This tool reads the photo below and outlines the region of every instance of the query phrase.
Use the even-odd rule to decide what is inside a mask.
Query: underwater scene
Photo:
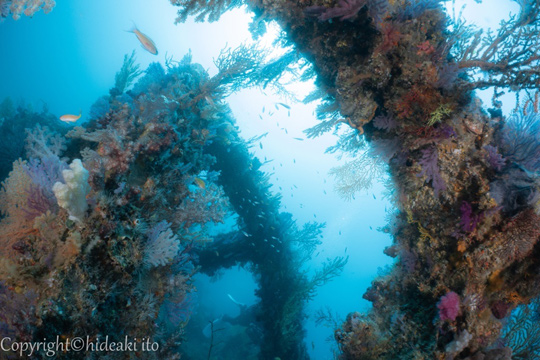
[[[540,360],[540,0],[57,0],[0,0],[0,359],[353,360]]]

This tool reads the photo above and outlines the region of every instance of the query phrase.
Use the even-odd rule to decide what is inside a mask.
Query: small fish
[[[262,113],[265,113],[265,106],[263,106],[262,111]]]
[[[342,233],[340,229],[339,231],[339,235],[342,235]]]
[[[290,106],[286,104],[280,102],[276,104],[276,107],[277,109],[277,105],[279,105],[285,108],[290,110]]]
[[[262,121],[264,119],[262,117],[259,113],[259,117]]]
[[[326,196],[327,193],[326,190],[323,190],[323,192]]]
[[[344,252],[347,253],[347,249],[349,248],[346,247]]]
[[[372,194],[374,199],[376,199],[376,196],[373,194],[375,193]]]
[[[209,105],[214,106],[215,106],[215,104],[213,100],[207,95],[206,94],[205,99],[208,103]]]
[[[194,180],[195,183],[199,188],[204,189],[205,189],[206,185],[204,181],[204,180],[201,179],[197,177]]]
[[[293,139],[300,141],[305,141],[303,140],[305,139],[296,137]]]
[[[132,29],[128,31],[134,33],[144,49],[151,53],[151,54],[156,55],[158,54],[158,51],[156,47],[154,42],[146,35],[139,31],[135,25],[134,25]]]
[[[260,143],[259,146],[260,144],[260,149],[263,149],[263,146],[261,141]]]
[[[76,122],[81,117],[82,113],[82,111],[81,110],[79,115],[66,114],[61,116],[59,119],[64,122],[68,123],[72,122]]]
[[[372,226],[369,226],[370,230],[373,230]]]

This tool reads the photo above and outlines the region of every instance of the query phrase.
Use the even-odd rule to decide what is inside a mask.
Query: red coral
[[[125,173],[128,169],[134,158],[132,146],[132,142],[124,145],[119,137],[107,132],[97,148],[97,153],[101,156],[107,175],[120,174]]]
[[[417,55],[421,56],[424,55],[429,55],[435,52],[435,49],[428,40],[427,40],[417,45],[418,50],[417,51]]]
[[[397,46],[402,36],[402,35],[398,30],[398,26],[393,22],[386,22],[382,23],[380,29],[382,37],[382,42],[375,51],[377,53],[385,53],[389,51],[393,48]]]
[[[400,119],[417,119],[423,122],[427,121],[432,113],[444,102],[442,96],[433,88],[429,86],[421,86],[415,85],[397,101],[395,112]],[[436,82],[436,73],[430,73],[435,68],[430,68],[426,69],[419,69],[419,71],[423,71],[424,76],[428,79],[432,79],[434,85]]]
[[[173,128],[168,123],[159,123],[151,122],[145,125],[145,130],[138,140],[134,148],[134,152],[153,153],[159,152],[168,147],[179,138],[178,137]]]

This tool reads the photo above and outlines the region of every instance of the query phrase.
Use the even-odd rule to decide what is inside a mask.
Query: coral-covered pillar
[[[298,50],[311,61],[316,71],[318,84],[327,94],[328,116],[318,130],[329,129],[344,123],[366,138],[388,164],[395,186],[396,217],[389,227],[396,243],[386,252],[398,259],[391,274],[375,280],[364,296],[374,304],[368,315],[351,314],[336,335],[344,359],[460,359],[509,358],[510,350],[501,346],[486,351],[498,338],[503,320],[512,309],[540,294],[539,217],[534,208],[538,198],[537,181],[539,140],[527,130],[537,130],[538,110],[536,101],[529,101],[512,119],[505,121],[497,107],[486,114],[470,90],[492,86],[508,86],[514,89],[538,87],[539,77],[537,31],[538,4],[524,4],[520,15],[502,24],[500,32],[485,37],[458,23],[451,25],[438,0],[356,0],[300,1],[267,0],[248,2],[255,14],[254,29],[268,20],[277,20]],[[181,7],[180,20],[190,13],[215,20],[219,13],[242,2],[220,1],[212,8],[198,6],[192,1],[172,1]],[[477,70],[483,71],[483,77],[474,76]]]

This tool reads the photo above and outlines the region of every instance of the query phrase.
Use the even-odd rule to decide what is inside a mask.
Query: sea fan
[[[26,130],[27,135],[26,144],[26,149],[28,157],[42,158],[47,157],[59,157],[66,149],[66,141],[64,137],[51,130],[46,126],[41,127],[38,123],[35,128],[31,130]]]
[[[498,151],[497,147],[491,145],[487,145],[483,147],[486,150],[487,154],[487,160],[491,167],[497,171],[501,171],[505,164],[506,164],[506,160],[502,155],[498,153]]]
[[[148,268],[166,265],[177,255],[180,247],[180,241],[170,228],[170,224],[166,221],[162,221],[149,230],[147,234],[148,238],[144,252],[144,260],[143,258],[144,265]]]
[[[438,151],[435,146],[431,146],[427,148],[422,150],[422,158],[418,161],[422,167],[421,173],[417,176],[426,176],[426,182],[431,181],[434,190],[435,196],[438,196],[440,192],[446,190],[446,185],[440,174],[438,166]]]
[[[528,172],[535,173],[540,172],[540,116],[532,104],[528,104],[518,111],[513,114],[506,122],[503,131],[501,151],[506,158],[516,164],[521,168]]]

